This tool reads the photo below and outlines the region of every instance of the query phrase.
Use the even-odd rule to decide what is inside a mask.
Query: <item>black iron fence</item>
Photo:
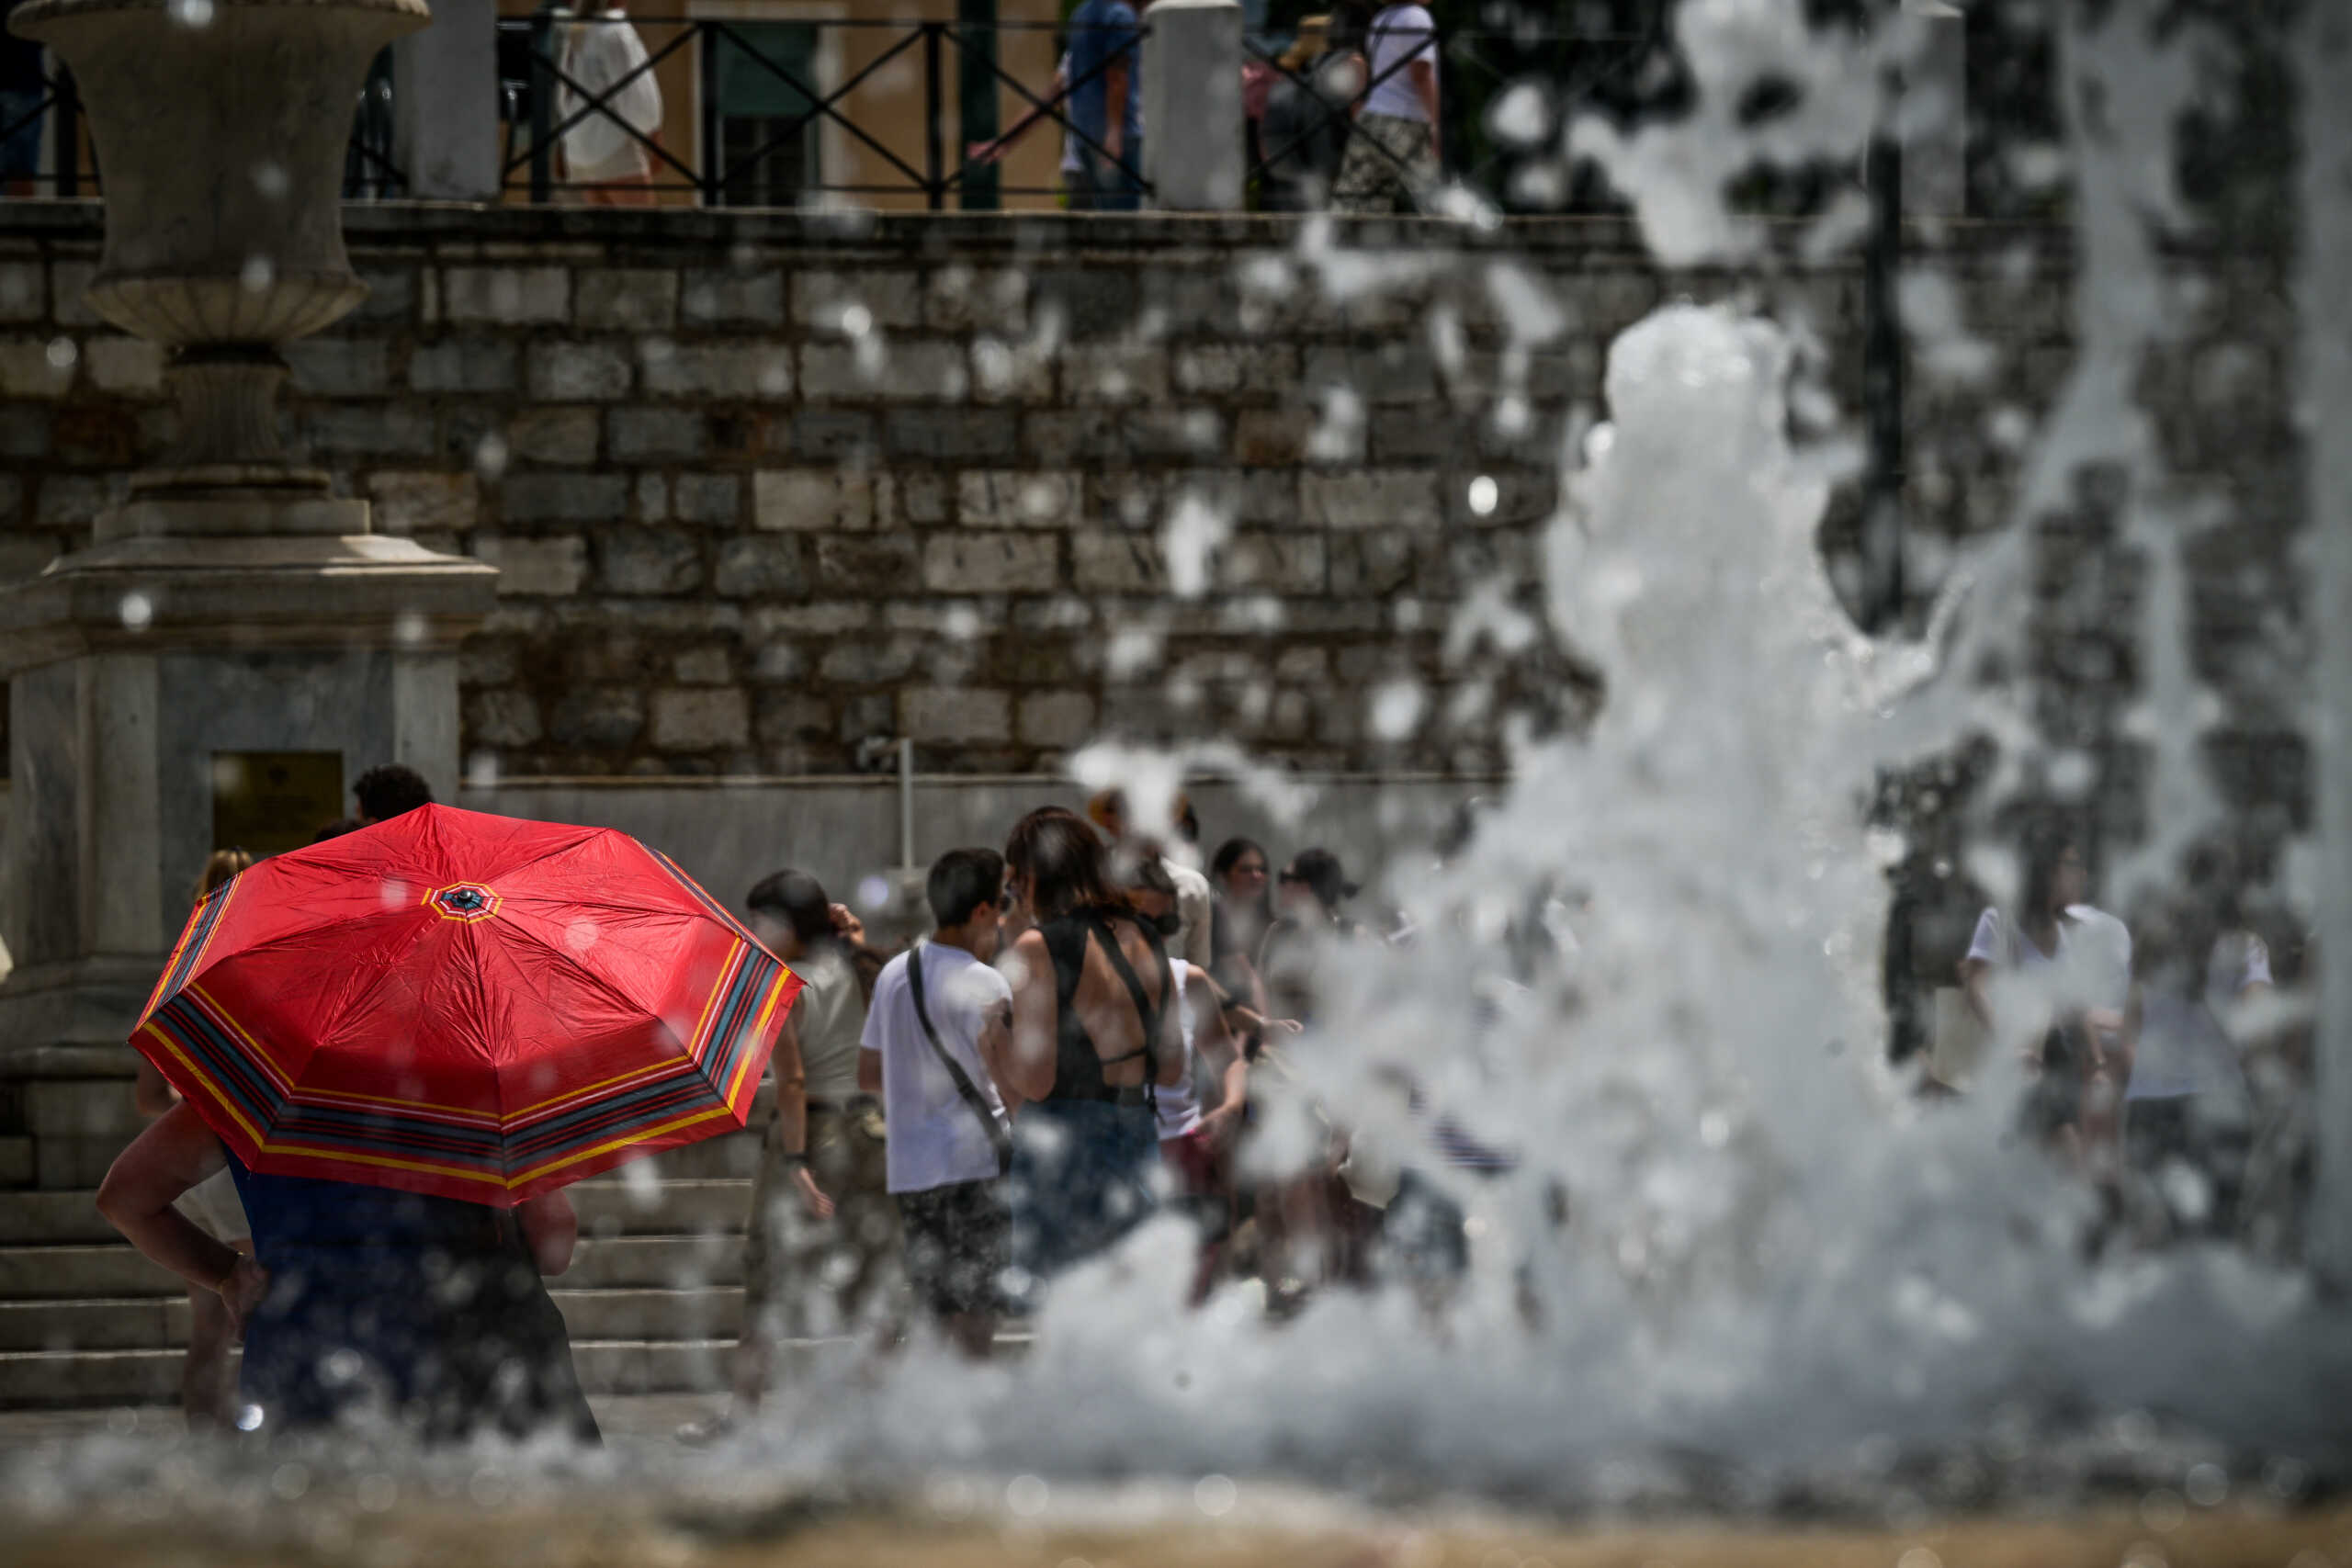
[[[920,195],[928,207],[993,206],[1001,195],[1058,195],[1060,186],[1006,186],[998,166],[1004,143],[1041,123],[1057,128],[1080,155],[1135,191],[1148,191],[1136,148],[1113,145],[1104,130],[1083,127],[1070,111],[1073,101],[1125,69],[1130,95],[1142,92],[1133,49],[1148,28],[1120,29],[1082,73],[1056,68],[1051,84],[1024,82],[1000,61],[1001,35],[1069,35],[1045,23],[806,18],[756,21],[543,13],[499,20],[503,113],[507,124],[505,174],[541,204],[570,191],[609,199],[633,192],[692,194],[706,205],[790,205],[811,195]],[[692,144],[665,133],[668,104],[641,91],[665,75],[695,85]],[[880,177],[841,178],[821,156],[821,134],[829,130],[862,149]],[[996,107],[1001,88],[1027,103],[1030,111],[1000,138]],[[635,155],[592,157],[583,167],[581,142],[611,148],[615,138]],[[951,80],[957,98],[958,146],[949,146]]]

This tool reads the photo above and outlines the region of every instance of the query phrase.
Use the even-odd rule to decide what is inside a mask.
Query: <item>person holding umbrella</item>
[[[742,1128],[769,1056],[782,1038],[799,980],[673,863],[613,830],[522,821],[426,805],[342,837],[271,858],[232,879],[197,906],[131,1039],[184,1099],[119,1156],[99,1190],[99,1208],[149,1258],[217,1294],[246,1343],[239,1427],[277,1433],[385,1416],[426,1442],[558,1428],[590,1442],[596,1437],[562,1322],[542,1281],[568,1265],[578,1227],[563,1187],[636,1156]],[[255,1255],[241,1258],[170,1209],[177,1195],[225,1165],[250,1219]]]

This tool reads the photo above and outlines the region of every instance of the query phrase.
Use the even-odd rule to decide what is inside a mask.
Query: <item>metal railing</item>
[[[995,101],[1001,85],[1031,106],[1030,120],[1050,121],[1143,192],[1150,189],[1129,148],[1117,157],[1068,111],[1073,96],[1126,59],[1131,94],[1142,91],[1136,50],[1114,51],[1089,72],[1041,95],[1003,67],[998,57],[998,35],[1064,31],[1046,23],[999,22],[968,27],[956,22],[816,17],[751,22],[674,17],[579,17],[544,11],[497,21],[503,40],[526,39],[520,76],[502,84],[509,128],[503,173],[510,183],[524,175],[531,202],[547,203],[564,191],[603,189],[608,181],[574,178],[558,167],[567,133],[595,120],[617,130],[639,149],[647,172],[636,189],[694,193],[705,205],[733,205],[772,158],[805,151],[801,137],[812,128],[832,128],[881,162],[888,179],[851,181],[829,177],[820,159],[816,175],[784,182],[797,192],[850,195],[920,195],[933,210],[959,197],[967,206],[992,206],[998,195],[1058,195],[1059,186],[1012,186],[998,181],[995,160],[971,156],[973,145],[995,140]],[[699,151],[691,160],[663,141],[660,128],[636,124],[614,102],[637,82],[681,55],[690,62],[697,93]],[[855,94],[893,85],[886,72],[909,61],[917,64],[921,100],[921,151],[894,147],[846,107]],[[657,39],[626,73],[600,85],[582,82],[571,64],[570,45],[584,28],[628,25]],[[875,51],[836,85],[828,86],[808,64],[761,47],[759,28],[786,27],[821,39],[870,41]],[[718,80],[722,62],[731,59],[806,107],[777,116],[729,116]],[[960,83],[962,146],[951,154],[947,142],[946,98],[951,49]],[[756,142],[729,150],[726,121],[751,119],[763,127]],[[1118,30],[1140,42],[1148,28]]]

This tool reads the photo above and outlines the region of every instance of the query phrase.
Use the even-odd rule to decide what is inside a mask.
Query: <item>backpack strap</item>
[[[1114,1059],[1121,1062],[1140,1055],[1145,1062],[1147,1096],[1155,1105],[1159,1038],[1172,995],[1172,976],[1164,947],[1155,931],[1139,921],[1136,923],[1153,950],[1161,984],[1159,1005],[1153,1005],[1139,977],[1123,952],[1107,919],[1097,914],[1089,920],[1094,934],[1101,940],[1111,965],[1127,989],[1136,1011],[1144,1043],[1140,1049]]]
[[[1012,1151],[1012,1137],[960,1062],[946,1049],[937,1034],[928,1012],[921,957],[923,943],[907,952],[907,969],[910,990],[918,1021],[930,1045],[948,1073],[960,1098],[980,1120],[996,1159],[1000,1178],[1010,1172]]]

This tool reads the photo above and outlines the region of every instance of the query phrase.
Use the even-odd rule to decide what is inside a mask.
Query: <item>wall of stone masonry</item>
[[[883,764],[891,739],[913,737],[925,772],[1039,773],[1091,736],[1229,736],[1257,755],[1314,770],[1484,775],[1504,766],[1512,727],[1573,723],[1600,688],[1536,615],[1542,529],[1558,503],[1562,454],[1599,406],[1607,341],[1664,299],[1737,297],[1807,329],[1819,388],[1850,416],[1859,391],[1861,277],[1852,258],[1810,267],[1791,237],[1741,274],[1664,275],[1616,220],[1515,220],[1492,232],[1409,221],[1338,228],[1279,218],[865,217],[391,206],[348,209],[351,252],[374,293],[345,323],[294,349],[287,440],[377,509],[377,526],[477,554],[503,570],[499,609],[464,656],[465,749],[503,777],[840,773]],[[155,352],[99,324],[80,301],[101,234],[96,204],[0,203],[0,574],[29,573],[86,536],[90,519],[173,434]],[[2008,523],[2023,443],[2071,369],[2071,250],[2062,231],[1951,223],[1916,236],[1915,288],[1907,480],[1917,592],[1934,587],[1939,541]],[[2293,322],[2282,279],[2259,259],[2176,256],[2179,331],[2146,386],[2181,477],[2225,498],[2227,526],[2199,540],[2194,627],[2200,670],[2257,688],[2271,670],[2298,504],[2285,389]],[[2135,763],[2120,710],[2130,687],[2131,552],[2079,517],[2043,518],[2049,692],[2127,818]],[[2233,709],[2212,742],[2234,801],[2299,814],[2301,743],[2278,701]],[[1470,504],[1478,476],[1497,481],[1491,513]],[[1220,537],[1188,575],[1185,538]],[[1944,297],[1966,338],[1932,332]],[[1825,535],[1835,547],[1855,511],[1849,495]]]

